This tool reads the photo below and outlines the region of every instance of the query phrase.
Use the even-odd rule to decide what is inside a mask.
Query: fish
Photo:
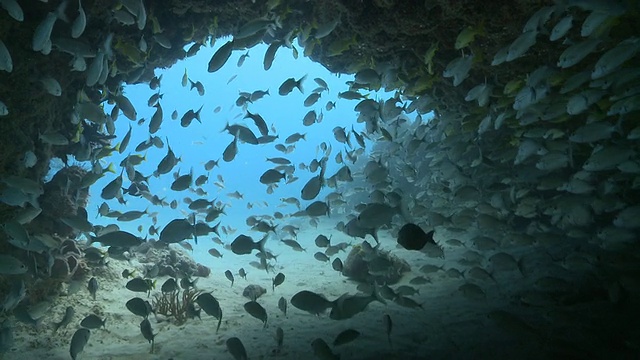
[[[601,39],[596,37],[592,38],[589,38],[574,44],[566,48],[561,54],[556,65],[561,68],[567,68],[571,67],[575,65],[585,58],[589,54],[596,50],[597,46],[601,43]]]
[[[70,350],[69,350],[72,360],[76,360],[77,355],[82,352],[85,346],[88,342],[90,337],[90,330],[85,328],[80,328],[73,334],[70,345]]]
[[[154,346],[154,342],[155,336],[158,334],[153,334],[153,330],[149,321],[146,317],[140,324],[140,330],[145,339],[147,339],[150,344],[151,342],[151,346],[150,353],[153,353]]]
[[[293,306],[303,311],[305,311],[315,315],[318,315],[333,305],[333,302],[329,301],[323,296],[319,294],[306,290],[302,290],[293,296],[290,301]]]
[[[257,250],[264,253],[264,246],[266,242],[268,237],[264,236],[260,241],[254,242],[252,238],[243,234],[237,236],[231,244],[231,249],[233,253],[237,255],[241,255],[250,254],[253,250]]]
[[[246,280],[247,273],[246,272],[243,267],[238,270],[238,275],[242,278]]]
[[[287,79],[280,85],[279,90],[279,95],[284,96],[285,96],[292,92],[294,88],[298,88],[298,90],[302,93],[304,93],[303,86],[302,88],[302,83],[306,78],[307,75],[305,75],[296,81],[295,78],[289,78]]]
[[[473,42],[476,36],[485,34],[483,23],[481,25],[477,27],[473,26],[468,26],[463,29],[457,36],[454,44],[454,49],[459,50],[468,46]]]
[[[330,245],[330,240],[325,235],[319,234],[314,241],[315,245],[322,248],[325,248]]]
[[[91,237],[88,244],[89,245],[93,243],[100,243],[104,246],[113,246],[117,247],[128,248],[141,245],[144,241],[144,240],[130,233],[125,231],[117,230],[101,235],[97,237]]]
[[[282,328],[277,326],[275,338],[277,346],[276,351],[275,349],[276,354],[277,354],[281,353],[284,339],[284,332]]]
[[[72,320],[75,314],[75,310],[72,306],[68,306],[65,310],[65,314],[60,322],[54,324],[54,328],[53,333],[57,332],[58,329],[62,327],[66,327]]]
[[[87,23],[86,15],[83,8],[82,9],[81,0],[78,0],[78,15],[72,24],[71,29],[71,37],[75,39],[79,38],[83,33],[86,27],[86,21]]]
[[[391,346],[392,345],[391,338],[391,334],[393,326],[392,320],[389,314],[384,314],[383,317],[383,322],[389,345]]]
[[[292,144],[302,139],[302,140],[306,140],[306,134],[294,133],[285,139],[285,143],[288,144]]]
[[[14,0],[3,0],[1,1],[0,2],[0,6],[4,9],[6,10],[10,17],[19,22],[22,22],[24,19],[24,14],[22,9],[18,3]]]
[[[330,214],[330,209],[329,205],[325,202],[321,201],[316,201],[307,206],[305,210],[306,214],[311,217],[324,216],[324,215],[329,216]]]
[[[199,81],[195,82],[189,79],[189,81],[191,84],[191,90],[195,88],[200,96],[203,96],[205,93],[204,85]]]
[[[268,169],[261,175],[259,179],[260,183],[268,185],[271,184],[277,183],[281,180],[286,178],[286,174],[278,171],[274,169]]]
[[[319,261],[324,262],[328,262],[330,259],[327,255],[321,252],[317,252],[314,254],[314,258]]]
[[[398,236],[397,243],[404,248],[408,250],[420,250],[424,248],[426,244],[430,243],[436,245],[437,245],[433,239],[434,231],[432,230],[427,233],[424,232],[421,227],[412,223],[407,223],[399,230]]]
[[[356,330],[352,329],[346,329],[337,335],[333,342],[333,346],[338,346],[346,344],[355,340],[360,336],[360,332]]]
[[[181,218],[183,219],[175,219],[170,221],[163,229],[160,233],[160,236],[158,241],[167,244],[180,242],[193,236],[196,236],[196,243],[197,245],[197,240],[195,224],[187,219]]]
[[[131,277],[132,278],[133,278],[136,271],[137,270],[130,271],[132,270],[124,269],[121,274],[123,278],[127,279]]]
[[[151,290],[155,288],[155,282],[150,279],[144,279],[140,277],[136,277],[128,281],[125,286],[128,290],[136,292],[145,292],[149,295]]]
[[[259,130],[262,136],[268,136],[268,128],[265,120],[258,114],[254,114],[247,110],[247,113],[244,118],[249,118],[254,121],[254,122],[256,126]],[[268,94],[268,90],[266,93]]]
[[[0,116],[7,116],[9,113],[9,109],[6,104],[2,101],[0,101]]]
[[[102,319],[98,316],[94,314],[90,314],[81,321],[80,325],[85,328],[90,329],[98,329],[101,327],[106,327],[105,322],[106,324],[106,319],[104,320]]]
[[[193,109],[189,109],[182,117],[180,121],[182,127],[187,127],[191,124],[194,119],[198,121],[200,123],[202,123],[200,116],[200,112],[202,111],[203,106],[201,106],[198,110],[194,111]]]
[[[272,279],[272,291],[275,291],[275,288],[283,283],[285,279],[285,275],[284,274],[280,272]]]
[[[281,296],[278,302],[278,307],[283,313],[286,318],[287,310],[287,299]]]
[[[127,300],[126,305],[127,309],[134,314],[142,317],[146,319],[151,312],[151,306],[149,302],[137,297]]]
[[[247,360],[248,358],[246,350],[240,339],[236,337],[232,337],[227,339],[225,343],[226,347],[229,352],[234,358],[236,360]]]
[[[89,280],[88,285],[88,289],[94,301],[95,299],[96,301],[96,293],[99,287],[97,279],[94,277],[93,277]]]
[[[387,204],[375,203],[370,203],[361,211],[357,218],[358,220],[358,225],[364,228],[374,228],[379,227],[385,224],[389,224],[391,220],[399,211],[399,207],[393,207]]]
[[[620,66],[635,56],[640,49],[640,38],[632,37],[622,41],[615,47],[604,53],[597,61],[591,74],[591,79],[594,80],[601,78],[611,73]]]
[[[232,161],[235,157],[237,155],[238,149],[237,144],[238,136],[235,136],[231,143],[227,146],[223,152],[223,161],[228,162]]]
[[[11,286],[9,292],[5,297],[2,304],[2,312],[10,312],[14,310],[26,296],[26,288],[25,284],[23,280],[15,280],[11,282]]]
[[[255,301],[250,301],[244,304],[244,308],[249,314],[263,322],[263,328],[266,328],[268,319],[266,311],[260,304]]]
[[[34,34],[32,40],[32,50],[39,52],[45,50],[47,46],[51,44],[51,35],[53,28],[55,24],[58,19],[62,19],[66,21],[65,11],[69,1],[62,1],[59,5],[54,12],[49,12],[43,21],[39,23],[35,29]],[[4,0],[2,4],[5,4]]]
[[[161,287],[161,291],[164,293],[168,293],[173,292],[178,290],[178,285],[175,279],[173,278],[169,278],[163,283]]]
[[[230,270],[226,270],[225,272],[225,276],[231,283],[231,288],[233,285],[234,281],[234,277],[231,271]]]
[[[281,41],[273,41],[269,46],[265,52],[265,55],[263,61],[263,67],[266,72],[270,69],[275,58],[276,53],[279,48],[283,45]]]
[[[343,320],[351,318],[357,314],[363,312],[370,302],[377,301],[383,304],[387,303],[381,296],[378,291],[378,287],[374,285],[372,294],[368,296],[344,294],[331,303],[331,307],[330,318],[334,320]]]
[[[28,269],[26,265],[21,261],[10,255],[6,255],[0,254],[0,274],[7,275],[18,275],[26,273]]]
[[[184,73],[181,79],[181,83],[182,87],[186,87],[188,83],[188,74],[186,66],[184,72]]]
[[[209,293],[202,293],[196,298],[196,302],[205,313],[218,319],[218,324],[216,330],[216,334],[220,327],[222,319],[222,311],[220,305],[218,301],[214,296]]]
[[[315,356],[320,359],[325,360],[339,360],[340,356],[333,353],[328,345],[322,338],[317,338],[312,341],[311,345]]]
[[[332,263],[332,268],[336,271],[342,273],[343,269],[343,264],[341,259],[336,257]]]
[[[208,67],[207,71],[211,73],[216,71],[220,69],[226,63],[230,56],[232,52],[234,44],[232,39],[219,48],[214,54],[208,63]]]

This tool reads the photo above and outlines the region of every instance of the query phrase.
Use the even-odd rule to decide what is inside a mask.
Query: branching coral
[[[156,313],[169,317],[173,317],[176,325],[180,325],[186,322],[188,315],[188,309],[195,304],[195,300],[202,291],[194,289],[186,289],[188,290],[167,292],[159,294],[154,294],[154,300],[152,300],[152,307],[155,309]]]

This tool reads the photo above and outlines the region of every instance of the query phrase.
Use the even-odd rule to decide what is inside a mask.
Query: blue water
[[[151,192],[169,203],[174,199],[178,201],[178,208],[153,206],[144,198],[124,195],[126,206],[114,199],[107,201],[111,210],[127,211],[148,209],[149,213],[157,212],[157,228],[161,229],[172,219],[184,217],[192,212],[184,201],[185,196],[195,200],[200,197],[192,191],[177,192],[170,189],[174,172],[187,173],[193,167],[194,179],[207,172],[203,165],[210,160],[219,160],[219,166],[208,172],[209,180],[202,188],[208,193],[204,198],[218,200],[225,204],[225,213],[219,219],[223,225],[237,229],[236,233],[220,237],[228,245],[240,232],[259,237],[259,233],[250,234],[244,220],[251,215],[272,215],[275,210],[287,214],[297,211],[297,207],[280,202],[280,198],[299,197],[303,185],[317,173],[299,169],[297,164],[308,163],[323,156],[318,146],[323,142],[333,148],[325,175],[330,176],[343,166],[335,163],[333,156],[346,147],[333,137],[333,127],[340,126],[360,132],[364,124],[355,122],[357,115],[353,109],[359,101],[338,99],[337,93],[348,90],[347,81],[354,80],[352,75],[334,75],[321,65],[301,55],[295,59],[291,50],[283,47],[278,52],[271,68],[267,72],[263,68],[263,58],[267,45],[261,44],[249,50],[249,55],[241,67],[237,67],[238,59],[247,51],[234,51],[227,63],[215,73],[207,73],[207,63],[218,48],[229,39],[217,39],[213,47],[203,46],[195,56],[183,60],[168,69],[156,70],[156,76],[162,76],[159,92],[164,95],[160,101],[164,114],[162,125],[155,135],[161,137],[165,143],[164,149],[152,147],[145,151],[146,160],[135,169],[146,176],[152,173],[166,153],[167,143],[182,161],[168,174],[148,179]],[[251,119],[243,119],[246,111],[235,104],[240,91],[268,90],[272,94],[248,105],[248,110],[261,115],[270,127],[274,126],[279,137],[274,143],[254,145],[239,142],[237,158],[227,164],[222,159],[222,153],[234,137],[223,130],[226,123],[246,125],[260,136]],[[148,123],[156,109],[147,105],[148,98],[155,93],[147,84],[126,85],[123,92],[135,106],[138,119],[145,118],[145,122],[139,125],[120,114],[116,122],[116,139],[113,146],[122,139],[132,124],[133,129],[128,148],[121,154],[116,152],[101,161],[104,168],[112,161],[119,173],[118,165],[141,142],[148,139]],[[287,157],[296,167],[295,175],[300,179],[287,185],[282,181],[272,194],[266,194],[267,186],[258,182],[262,173],[276,165],[266,161],[266,157]],[[99,216],[97,212],[103,200],[100,195],[102,188],[120,174],[109,173],[91,187],[87,210],[94,225],[106,225],[114,223],[115,219]],[[121,229],[145,237],[152,222],[150,217],[144,216],[140,219],[129,222],[117,222]],[[194,260],[210,266],[214,260],[206,251],[212,247],[212,241],[201,241],[196,245],[192,240]],[[317,77],[324,79],[329,87],[329,92],[323,92],[320,100],[310,107],[303,106],[304,99],[318,86],[313,79]],[[295,89],[285,97],[278,94],[279,85],[291,76],[297,79],[307,75],[303,84],[304,94]],[[306,140],[297,141],[294,152],[284,154],[273,147],[295,132],[306,134]],[[201,107],[202,124],[195,120],[186,128],[180,127],[181,116],[190,109],[196,110]],[[190,80],[203,82],[205,93],[202,97],[189,84],[182,88],[181,81],[186,68]],[[306,113],[314,109],[323,115],[323,122],[304,127],[302,120]],[[225,188],[221,189],[212,183],[218,181],[217,176],[223,176]],[[235,199],[226,195],[237,191],[242,193],[245,199]],[[321,199],[332,190],[326,186],[316,199]],[[324,108],[329,100],[337,104],[330,112]],[[175,109],[179,113],[176,120],[171,120],[171,114]],[[129,183],[125,176],[123,187],[127,188]],[[302,209],[311,202],[302,201]],[[247,209],[247,202],[255,206],[251,209]],[[218,107],[222,108],[218,113],[213,112]],[[105,107],[107,113],[112,109]]]

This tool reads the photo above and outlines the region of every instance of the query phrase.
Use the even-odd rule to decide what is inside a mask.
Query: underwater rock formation
[[[369,284],[374,283],[391,285],[397,283],[402,277],[404,273],[411,271],[410,264],[387,251],[383,251],[377,248],[373,248],[369,245],[364,243],[353,246],[346,259],[343,266],[342,274],[355,281]]]
[[[138,259],[141,263],[146,265],[148,269],[155,269],[152,277],[163,276],[175,277],[192,276],[206,277],[212,272],[207,266],[197,263],[186,253],[180,250],[167,247],[163,247],[157,248],[149,246],[142,246],[137,249]]]

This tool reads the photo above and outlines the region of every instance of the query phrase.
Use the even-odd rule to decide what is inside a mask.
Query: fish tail
[[[305,93],[304,92],[302,84],[305,79],[306,79],[307,75],[305,75],[302,77],[297,81],[296,80],[295,87],[297,87],[300,91],[301,93]]]

